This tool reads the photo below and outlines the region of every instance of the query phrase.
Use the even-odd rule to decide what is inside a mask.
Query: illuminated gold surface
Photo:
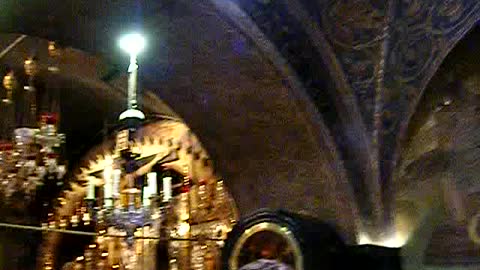
[[[9,90],[13,90],[16,86],[17,82],[13,71],[11,71],[5,75],[3,79],[3,85],[5,89]]]
[[[29,76],[35,76],[38,72],[38,65],[36,61],[32,58],[28,58],[24,63],[25,74],[26,74]]]
[[[175,196],[170,203],[172,214],[165,225],[171,229],[169,235],[173,237],[181,237],[180,233],[183,237],[224,239],[238,217],[235,205],[219,177],[213,174],[213,168],[205,166],[201,159],[192,161],[186,149],[193,142],[184,140],[180,149],[176,149],[179,159],[165,165],[166,169],[175,170],[184,176],[188,187],[184,193]],[[164,134],[169,134],[171,138],[187,138],[184,134],[188,131],[183,124],[173,124],[166,123],[167,130],[156,125],[152,125],[154,132],[144,132],[149,135],[133,143],[132,147],[134,152],[141,153],[140,159],[154,155],[162,157],[169,153],[176,144],[168,144]],[[122,237],[115,239],[99,235],[95,241],[98,245],[97,252],[100,254],[108,250],[108,262],[104,263],[110,267],[119,261],[119,256],[124,252],[126,256],[143,257],[143,269],[155,269],[155,246],[159,240],[141,240],[135,241],[135,252],[131,254],[125,253],[126,247],[122,245],[112,245],[112,242],[121,241]],[[190,251],[192,243],[172,240],[169,244],[169,252],[172,268],[194,270],[190,266],[191,259],[201,260],[202,269],[217,269],[220,249],[223,243],[221,240],[209,243],[211,251],[207,252],[204,250],[195,257],[191,258]],[[76,175],[81,181],[85,181],[87,175],[103,169],[111,164],[110,160],[117,156],[113,149],[102,149],[101,151],[91,155],[85,167],[80,168],[80,173]],[[127,206],[129,201],[128,196],[133,195],[137,207],[141,207],[141,198],[138,190],[132,194],[123,188],[120,188],[120,195],[115,201],[115,207]],[[154,228],[150,229],[144,228],[145,236],[151,236],[156,237],[159,230]],[[71,196],[66,198],[67,205],[60,205],[62,209],[75,205],[71,198],[78,198]],[[80,186],[76,193],[80,199],[84,194],[85,186]],[[101,178],[95,178],[95,185],[101,188],[105,181]],[[200,191],[197,187],[200,183],[205,184]],[[77,204],[74,208],[81,209],[82,202]],[[81,220],[83,213],[77,213],[77,218]],[[99,234],[105,233],[105,228],[99,229]],[[109,227],[109,234],[116,235]],[[45,249],[49,251],[53,244]],[[169,130],[175,126],[174,132]],[[67,214],[69,220],[73,217]],[[183,226],[176,226],[184,222]],[[71,213],[76,213],[72,208]],[[208,205],[212,206],[206,210]],[[145,170],[146,174],[150,170]]]

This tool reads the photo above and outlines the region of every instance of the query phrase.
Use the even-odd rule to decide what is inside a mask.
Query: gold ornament
[[[3,86],[6,90],[6,95],[4,99],[3,98],[3,102],[7,103],[11,103],[12,102],[13,92],[17,85],[17,82],[13,71],[11,71],[4,76],[3,81]]]
[[[8,90],[12,90],[16,87],[17,83],[15,76],[13,71],[10,71],[4,76],[3,80],[3,84],[4,88]]]
[[[36,61],[32,58],[27,58],[29,59],[25,60],[24,65],[25,73],[29,76],[35,76],[38,72],[38,65]]]
[[[60,55],[60,51],[55,42],[53,41],[49,41],[48,44],[48,52],[50,57],[58,57]]]
[[[60,50],[57,46],[55,42],[51,41],[49,41],[48,46],[48,53],[51,58],[54,59],[60,56]],[[58,72],[59,70],[58,66],[56,64],[52,63],[48,68],[48,71],[53,72]]]

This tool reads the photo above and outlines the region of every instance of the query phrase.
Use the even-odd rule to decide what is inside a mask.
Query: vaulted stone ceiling
[[[475,1],[257,1],[240,0],[235,3],[242,9],[275,46],[280,54],[290,65],[302,81],[305,89],[315,103],[339,148],[353,187],[364,226],[377,232],[379,237],[391,227],[393,212],[393,173],[410,119],[427,83],[447,53],[479,18],[480,5]],[[213,1],[224,10],[234,13],[235,8],[224,1]],[[322,84],[320,78],[333,81],[333,86]]]
[[[150,36],[149,50],[143,58],[142,78],[145,88],[150,89],[176,111],[200,138],[227,182],[244,215],[259,207],[284,207],[309,214],[335,223],[346,232],[354,232],[359,220],[361,229],[381,240],[387,238],[393,225],[395,188],[393,178],[412,116],[427,84],[447,54],[480,17],[480,3],[474,0],[426,1],[392,1],[222,0],[198,1],[114,1],[107,4],[99,1],[49,1],[48,5],[39,0],[26,3],[10,0],[1,3],[0,30],[53,39],[89,52],[121,59],[114,43],[120,33],[139,26]],[[301,200],[292,198],[305,193]]]

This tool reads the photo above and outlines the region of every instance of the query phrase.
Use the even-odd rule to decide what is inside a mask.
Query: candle
[[[118,198],[120,195],[120,186],[121,174],[121,170],[119,169],[115,169],[113,172],[113,197]]]
[[[146,207],[150,206],[150,198],[151,194],[150,193],[150,189],[148,183],[147,184],[147,185],[143,187],[143,206]]]
[[[106,198],[105,201],[105,207],[108,208],[113,207],[113,200],[110,198]]]
[[[113,205],[112,199],[113,191],[113,185],[112,172],[112,168],[109,166],[107,166],[104,170],[103,174],[104,178],[104,196],[105,206],[109,207]]]
[[[163,180],[163,190],[164,194],[163,201],[165,202],[170,200],[172,196],[172,186],[171,188],[172,177],[164,177]]]
[[[157,190],[157,173],[155,172],[151,172],[147,174],[147,179],[149,190],[150,196],[157,195],[158,191]]]
[[[88,182],[87,195],[87,199],[90,200],[94,200],[95,198],[95,188],[94,177],[89,177]]]

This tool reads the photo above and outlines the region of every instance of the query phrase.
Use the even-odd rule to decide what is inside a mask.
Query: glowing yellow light
[[[401,247],[405,244],[407,240],[405,236],[404,236],[399,233],[392,235],[381,240],[377,240],[377,241],[373,240],[365,233],[360,233],[358,236],[358,244],[361,245],[374,245],[392,248],[397,248]]]
[[[184,222],[180,224],[177,230],[178,235],[181,236],[186,236],[188,233],[190,229],[190,227],[189,223],[185,222]]]

